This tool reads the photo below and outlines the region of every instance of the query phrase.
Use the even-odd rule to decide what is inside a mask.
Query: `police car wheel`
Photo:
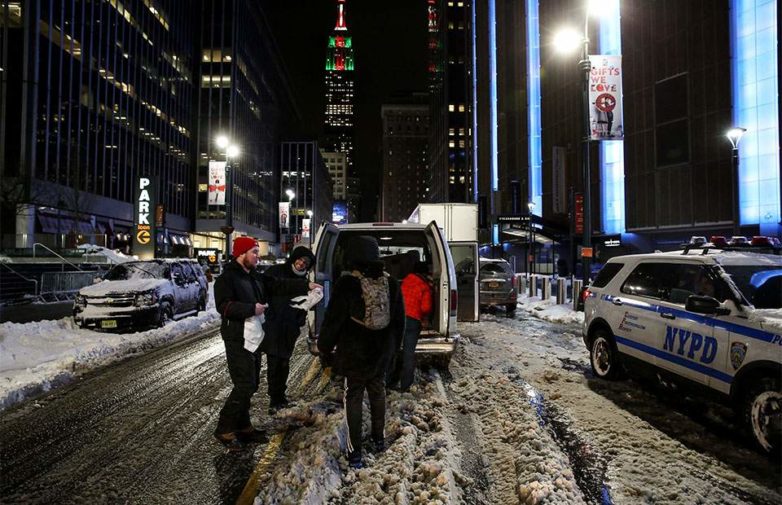
[[[616,345],[609,333],[603,329],[598,329],[595,333],[590,348],[590,361],[593,372],[597,377],[612,380],[620,377],[620,367]]]
[[[744,415],[745,422],[749,429],[752,436],[757,444],[763,451],[774,454],[778,453],[782,446],[782,392],[779,380],[771,378],[764,378],[751,388],[745,398]]]

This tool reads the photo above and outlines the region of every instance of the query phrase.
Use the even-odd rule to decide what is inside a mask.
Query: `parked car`
[[[480,287],[479,296],[480,309],[485,309],[496,306],[504,307],[508,316],[514,316],[517,307],[518,289],[515,275],[509,263],[502,259],[479,258],[479,283]],[[461,271],[457,267],[457,276]]]
[[[429,265],[433,280],[433,311],[428,327],[421,332],[415,354],[431,356],[439,366],[447,367],[460,337],[457,326],[457,312],[458,300],[455,268],[448,244],[441,231],[433,221],[429,224],[397,223],[359,223],[343,225],[322,224],[318,231],[314,242],[315,266],[315,281],[324,286],[324,299],[310,315],[310,344],[315,342],[329,301],[331,285],[348,268],[344,261],[346,248],[351,237],[362,235],[374,236],[378,241],[382,258],[390,275],[400,281],[411,272],[416,261],[424,261]],[[311,352],[317,352],[315,345],[310,345]]]
[[[156,325],[161,327],[168,321],[206,310],[207,288],[208,284],[202,268],[195,260],[181,259],[156,259],[156,260],[128,262],[116,265],[108,271],[101,282],[81,289],[75,298],[73,312],[75,322],[82,328],[113,329]]]
[[[633,255],[611,258],[590,288],[585,304],[583,335],[595,376],[606,379],[617,379],[625,372],[651,377],[679,395],[686,392],[696,396],[715,397],[734,406],[748,432],[763,451],[778,454],[782,447],[782,309],[782,257],[743,251],[693,250],[684,252]]]

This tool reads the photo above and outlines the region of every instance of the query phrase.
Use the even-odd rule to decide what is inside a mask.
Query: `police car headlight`
[[[80,294],[77,294],[74,299],[74,306],[77,308],[81,309],[85,308],[87,304],[86,297]]]
[[[141,293],[136,295],[135,300],[135,306],[139,307],[152,305],[157,303],[158,299],[157,294],[154,290],[149,292]]]

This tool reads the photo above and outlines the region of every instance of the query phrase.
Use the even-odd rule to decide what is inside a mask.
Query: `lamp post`
[[[534,273],[534,232],[532,218],[532,214],[535,207],[535,203],[531,201],[527,203],[528,211],[528,241],[529,245],[528,249],[529,263],[529,273]]]
[[[312,245],[313,223],[313,211],[311,210],[307,210],[306,214],[307,214],[309,220],[308,235],[308,242],[310,249]]]
[[[221,135],[216,138],[215,142],[217,147],[222,150],[226,158],[225,175],[226,194],[225,197],[225,224],[221,229],[226,237],[226,258],[230,257],[231,249],[231,238],[234,230],[233,223],[233,209],[232,200],[233,196],[232,181],[232,171],[231,160],[238,157],[240,153],[239,147],[231,142],[231,141],[226,135]]]
[[[584,203],[584,219],[582,245],[582,278],[585,286],[589,281],[591,270],[592,243],[591,188],[591,162],[590,155],[591,137],[589,91],[589,83],[591,68],[591,63],[589,59],[589,15],[597,15],[603,12],[597,0],[590,0],[586,9],[583,36],[572,30],[563,30],[556,34],[554,42],[556,49],[560,52],[569,52],[579,46],[581,47],[581,58],[578,63],[578,68],[583,74],[582,96],[583,116],[583,147],[582,174],[584,185],[583,189]]]
[[[286,194],[289,200],[289,235],[294,238],[297,227],[296,226],[296,218],[292,206],[292,202],[296,197],[296,192],[291,188],[286,189]],[[291,238],[291,245],[293,245],[293,238]]]
[[[725,135],[731,143],[732,147],[732,156],[731,160],[732,168],[732,180],[733,184],[732,193],[733,235],[736,236],[740,235],[739,196],[739,154],[738,147],[740,140],[747,130],[742,127],[733,127],[726,132]]]

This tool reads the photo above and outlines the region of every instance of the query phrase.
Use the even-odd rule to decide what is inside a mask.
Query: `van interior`
[[[331,272],[333,280],[337,278],[342,274],[347,272],[347,266],[345,260],[345,253],[351,238],[357,236],[373,236],[378,240],[381,258],[385,264],[386,271],[401,283],[404,278],[413,271],[413,267],[418,260],[426,263],[433,277],[433,308],[429,323],[429,329],[424,329],[421,334],[445,332],[446,328],[439,328],[448,323],[435,315],[441,313],[442,298],[439,292],[440,280],[443,269],[438,254],[434,253],[436,245],[431,234],[417,230],[379,229],[375,232],[343,230],[339,235],[335,247]]]

